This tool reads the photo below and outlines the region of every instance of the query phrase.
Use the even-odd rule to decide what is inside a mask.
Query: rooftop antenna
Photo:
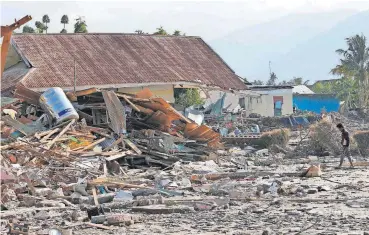
[[[271,70],[271,61],[269,61],[269,67],[270,77],[272,73]]]

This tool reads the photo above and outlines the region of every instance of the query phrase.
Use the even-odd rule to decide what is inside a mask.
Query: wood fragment
[[[120,137],[121,138],[119,138],[115,141],[109,146],[102,151],[108,151],[116,146],[121,142],[122,142],[122,141],[124,137],[125,136],[121,134]]]
[[[135,111],[140,112],[140,109],[133,103],[128,99],[126,95],[116,93],[116,94],[118,97],[122,97]]]
[[[35,137],[38,139],[42,138],[43,136],[47,135],[54,130],[52,130],[52,129],[47,131],[41,132],[39,132],[35,134]]]
[[[93,197],[95,205],[95,206],[99,206],[99,204],[97,196],[96,188],[94,186],[92,189]]]
[[[106,161],[104,161],[103,166],[104,176],[106,177],[108,175],[108,171]]]
[[[119,159],[127,155],[130,155],[135,154],[131,151],[125,151],[127,152],[123,152],[112,156],[106,158],[107,161],[111,161]]]
[[[71,120],[73,121],[70,121],[68,125],[64,127],[62,131],[51,141],[47,144],[47,149],[50,149],[55,142],[69,129],[71,125],[75,123],[75,119]]]
[[[32,195],[36,195],[36,191],[35,188],[32,183],[30,179],[29,179],[27,174],[25,173],[23,173],[24,179],[27,184],[28,187],[31,192]]]
[[[108,230],[114,230],[115,228],[110,227],[103,225],[99,224],[95,224],[91,223],[87,222],[89,223],[84,223],[89,226],[103,229]]]
[[[112,185],[129,188],[134,188],[151,189],[148,187],[138,185],[130,184],[125,183],[119,180],[117,180],[113,178],[103,177],[105,178],[97,178],[94,180],[89,182],[89,184],[94,185]]]
[[[138,154],[141,155],[142,153],[143,152],[139,149],[138,149],[136,145],[128,139],[123,139],[126,144]]]
[[[41,139],[40,142],[46,142],[50,136],[51,136],[60,130],[60,128],[57,128],[53,130],[49,130],[51,131]]]
[[[106,140],[106,137],[104,137],[94,142],[87,146],[83,147],[83,149],[79,151],[82,151],[80,152],[91,149],[92,148],[102,142]]]

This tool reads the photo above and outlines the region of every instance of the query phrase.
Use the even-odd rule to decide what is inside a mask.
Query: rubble
[[[107,90],[91,89],[75,92],[68,92],[66,96],[78,115],[72,115],[60,122],[49,109],[53,106],[39,106],[38,99],[43,96],[20,86],[16,91],[18,99],[11,101],[2,117],[1,166],[1,216],[7,228],[19,227],[31,234],[48,234],[50,229],[76,234],[104,234],[113,233],[146,234],[188,233],[199,234],[205,232],[222,233],[232,230],[233,234],[272,234],[276,232],[283,234],[298,233],[304,231],[314,234],[356,230],[364,232],[368,215],[369,175],[365,158],[355,162],[356,169],[334,169],[340,159],[333,153],[339,153],[340,149],[336,144],[337,134],[332,123],[327,120],[297,129],[292,124],[288,128],[276,119],[259,117],[248,123],[244,119],[238,133],[228,127],[233,136],[223,137],[212,125],[221,124],[219,128],[224,128],[222,121],[209,120],[206,116],[207,124],[196,123],[184,116],[161,98],[157,98],[148,90],[143,90],[135,96]],[[354,123],[347,128],[362,135],[366,127]],[[248,125],[254,127],[255,122],[260,124],[260,132],[245,132]],[[321,150],[329,153],[324,156],[318,155],[311,147],[318,143]],[[338,121],[352,122],[339,114],[333,114]],[[354,152],[354,158],[359,159],[361,154]]]

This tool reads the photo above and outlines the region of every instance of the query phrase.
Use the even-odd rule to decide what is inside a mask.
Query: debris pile
[[[133,95],[107,90],[92,89],[64,94],[54,88],[52,96],[31,91],[24,87],[18,87],[13,98],[2,101],[1,190],[1,230],[11,233],[40,234],[89,234],[142,234],[189,233],[198,234],[202,232],[225,233],[231,228],[237,233],[245,232],[245,222],[249,234],[260,234],[270,230],[288,234],[292,232],[298,233],[304,231],[307,222],[316,220],[318,206],[323,212],[319,214],[319,221],[314,222],[314,232],[329,228],[328,234],[339,229],[329,225],[338,220],[328,212],[344,206],[360,210],[364,217],[369,215],[363,206],[369,196],[367,172],[361,170],[350,184],[345,173],[333,169],[338,159],[331,155],[321,158],[303,151],[302,146],[323,142],[327,148],[335,143],[328,130],[333,132],[332,123],[319,123],[312,128],[290,129],[278,128],[257,134],[221,138],[221,134],[206,125],[200,125],[187,118],[164,100],[156,97],[147,89]],[[366,224],[351,215],[345,216],[357,230],[364,230]],[[357,135],[365,140],[367,132]],[[317,132],[320,139],[313,139]],[[345,194],[347,190],[352,191],[350,195]],[[239,139],[248,140],[241,144]],[[282,226],[284,220],[290,222]]]

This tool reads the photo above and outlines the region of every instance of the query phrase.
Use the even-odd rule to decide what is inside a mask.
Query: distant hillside
[[[287,77],[298,76],[302,76],[306,79],[313,80],[327,79],[332,76],[329,73],[332,68],[339,62],[339,57],[335,51],[340,48],[344,49],[348,48],[344,39],[355,35],[363,33],[367,37],[369,46],[369,11],[365,11],[354,15],[339,23],[328,31],[321,33],[309,41],[296,46],[296,47],[284,55],[280,60],[275,63],[275,71],[278,76]]]
[[[324,44],[329,43],[334,38],[329,38],[328,42],[323,38],[318,37],[335,29],[336,30],[349,33],[352,30],[364,28],[364,21],[358,26],[352,27],[348,31],[346,21],[351,22],[351,19],[363,14],[351,10],[322,13],[312,13],[288,15],[273,21],[238,30],[222,38],[208,42],[236,72],[241,76],[245,76],[250,80],[257,79],[266,80],[269,75],[268,62],[272,60],[272,70],[275,71],[280,80],[287,80],[295,76],[302,76],[314,80],[318,74],[310,73],[305,74],[305,70],[291,68],[291,60],[285,56],[294,56],[294,60],[300,57],[306,57],[306,54],[313,53],[317,50],[324,54],[329,54],[329,50]],[[312,41],[322,41],[322,47],[314,49],[308,48],[304,49]],[[340,37],[335,42],[343,42],[344,38]],[[295,67],[298,63],[298,60],[293,62]]]

